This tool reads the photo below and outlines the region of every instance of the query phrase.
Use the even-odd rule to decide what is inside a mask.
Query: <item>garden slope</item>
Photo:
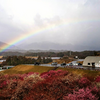
[[[54,67],[49,67],[39,66],[25,65],[18,65],[14,67],[3,71],[1,71],[1,73],[6,74],[22,74],[30,72],[36,72],[41,73],[49,71],[54,69]]]
[[[62,70],[70,72],[74,74],[86,77],[89,77],[92,78],[90,77],[95,78],[100,75],[100,71],[90,70],[77,69],[71,68],[62,68],[60,67],[56,70]]]
[[[59,67],[57,68],[53,67],[39,66],[25,65],[18,65],[14,67],[0,72],[0,73],[7,74],[22,74],[32,72],[37,72],[41,74],[41,73],[50,71],[51,70],[62,70],[70,72],[74,74],[82,76],[85,76],[88,77],[86,76],[90,77],[94,77],[94,78],[98,76],[99,74],[100,76],[100,71],[96,71],[86,70],[81,69],[67,68],[63,68]]]

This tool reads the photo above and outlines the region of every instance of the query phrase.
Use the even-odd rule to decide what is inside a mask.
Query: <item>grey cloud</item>
[[[40,26],[44,25],[43,24],[43,20],[42,20],[40,15],[38,14],[37,14],[34,19],[35,25]]]
[[[99,6],[100,2],[100,0],[87,0],[84,5],[89,6],[96,6],[94,7]]]
[[[3,41],[9,41],[13,38],[17,37],[19,34],[17,33],[22,33],[23,31],[20,27],[19,29],[19,25],[18,27],[17,25],[13,23],[13,17],[12,16],[7,14],[5,10],[0,6],[0,40]]]
[[[43,26],[50,25],[51,24],[55,24],[55,25],[61,22],[62,21],[59,16],[55,16],[51,18],[41,18],[41,15],[39,14],[37,14],[34,19],[35,25],[40,27]]]
[[[62,15],[56,16],[56,15],[51,17],[53,18],[44,18],[40,17],[43,15],[37,14],[34,18],[34,24],[32,27],[34,30],[34,27],[40,27],[38,28],[44,27],[48,25],[53,25],[57,27],[53,28],[43,31],[38,34],[32,36],[24,41],[23,40],[24,44],[29,43],[31,43],[29,47],[28,45],[27,48],[33,49],[35,48],[39,49],[44,48],[53,49],[73,49],[73,50],[77,49],[81,50],[82,49],[92,49],[90,50],[100,49],[100,38],[99,40],[100,34],[100,5],[100,0],[81,0],[85,2],[86,3],[83,3],[77,4],[78,1],[81,2],[80,0],[76,0],[76,3],[75,0],[67,0],[67,4],[65,1],[65,4],[63,8],[61,9],[54,9],[58,12],[62,13]],[[7,40],[7,38],[11,39],[16,36],[23,31],[21,27],[21,25],[19,25],[19,27],[13,23],[13,19],[11,15],[10,17],[1,7],[0,10],[0,39],[3,40]],[[74,8],[70,10],[69,8],[69,11],[66,7],[68,2],[72,3],[70,2],[74,1],[73,5],[76,4],[79,6],[76,6],[75,11]],[[77,20],[78,21],[74,23],[74,22],[67,24],[62,24],[66,22],[63,22],[63,18],[68,19],[69,18],[73,20]],[[34,45],[32,48],[31,44],[34,44]],[[43,43],[41,42],[46,41],[46,43]],[[56,7],[60,7],[60,3],[59,2],[59,6]],[[35,45],[35,41],[37,45],[39,46]],[[58,24],[62,23],[61,25]],[[62,4],[64,3],[62,2],[61,2]],[[64,11],[62,12],[59,11]],[[24,31],[26,31],[25,29]],[[66,44],[66,48],[65,46]],[[72,5],[71,6],[72,8]],[[62,16],[63,14],[63,17]]]
[[[87,18],[93,19],[100,18],[100,0],[87,0],[87,2],[85,4],[81,5],[80,10],[79,14],[80,12],[80,16],[78,17]]]
[[[81,22],[81,21],[77,23],[73,24],[75,23],[70,24],[69,26],[67,25],[63,25],[59,27],[59,26],[55,29],[51,31],[47,31],[47,33],[43,33],[39,35],[41,36],[34,37],[38,40],[38,42],[44,41],[42,40],[46,41],[50,41],[56,43],[64,43],[62,44],[70,43],[75,45],[79,44],[78,45],[88,46],[86,47],[90,46],[90,48],[98,48],[99,44],[100,41],[98,37],[100,37],[100,33],[99,35],[100,30],[99,25],[100,27],[100,21],[97,21],[93,18],[95,20],[89,20],[89,16],[87,16],[87,19]],[[46,19],[47,21],[47,23],[59,22],[62,21],[58,15],[57,17],[50,19]],[[41,19],[42,24],[45,23],[45,20],[40,17]],[[84,9],[81,10],[82,12],[82,15],[84,11],[82,11]],[[80,15],[80,19],[81,17],[83,18],[85,17],[81,16]],[[96,15],[92,16],[94,17]]]

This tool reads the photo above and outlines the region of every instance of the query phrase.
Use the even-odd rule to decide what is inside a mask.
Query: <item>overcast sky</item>
[[[100,50],[100,0],[0,0],[0,41],[5,42],[9,44],[12,40],[16,39],[16,37],[22,37],[27,34],[31,31],[33,31],[37,29],[41,29],[41,27],[52,26],[52,25],[56,27],[50,28],[49,29],[38,33],[39,34],[34,34],[34,35],[20,42],[19,44],[24,43],[46,42],[50,42],[62,44],[81,45],[86,46],[90,46],[95,48],[93,49],[99,48]]]

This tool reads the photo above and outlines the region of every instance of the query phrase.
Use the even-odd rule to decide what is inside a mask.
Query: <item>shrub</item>
[[[18,80],[10,80],[10,81],[8,85],[8,89],[12,90],[10,89],[16,89],[18,85],[18,82],[21,80],[16,79]]]
[[[23,100],[47,100],[45,99],[50,100],[56,100],[60,99],[58,100],[62,99],[63,95],[66,94],[69,89],[63,84],[61,80],[54,77],[55,78],[51,77],[53,78],[49,78],[37,83],[38,84],[33,85],[33,87],[27,96],[25,96]]]
[[[95,76],[93,76],[86,74],[88,75],[83,75],[83,77],[87,78],[89,81],[94,82],[95,80]]]
[[[22,79],[22,76],[19,74],[14,74],[12,75],[5,75],[4,77],[9,80],[11,80],[16,79],[14,80],[18,79]]]
[[[87,77],[83,77],[79,75],[71,74],[73,73],[68,73],[68,71],[57,70],[57,71],[52,70],[48,72],[45,72],[39,75],[38,73],[30,72],[31,73],[22,74],[4,75],[0,75],[0,100],[64,100],[95,100],[100,99],[100,98],[97,97],[100,97],[100,86],[96,87],[98,82],[99,85],[99,81],[98,81],[100,77],[97,77],[95,82],[90,81]]]
[[[24,96],[25,95],[29,92],[33,85],[34,84],[39,81],[42,80],[37,73],[29,73],[27,74],[21,74],[23,75],[20,74],[16,75],[18,74],[12,75],[8,75],[2,76],[2,79],[1,77],[0,82],[3,84],[0,84],[1,87],[2,85],[3,89],[4,90],[0,90],[0,100],[9,100],[7,99],[11,100],[12,98],[12,100],[19,99],[17,100],[22,100],[22,99]],[[5,87],[4,89],[5,85],[7,85],[6,88]],[[8,80],[9,79],[9,81],[5,81]]]
[[[56,70],[58,71],[50,70],[52,71],[42,73],[41,75],[40,73],[41,78],[46,78],[44,79],[51,77],[55,77],[60,76],[58,77],[63,76],[64,76],[68,74],[68,71]]]
[[[79,91],[73,91],[73,94],[68,94],[68,96],[64,96],[63,99],[64,100],[98,100],[98,96],[97,98],[96,95],[92,94],[92,90],[87,87],[88,88],[84,88],[77,90]]]
[[[0,85],[0,89],[2,89],[6,87],[7,86],[7,82],[5,81],[3,81]]]
[[[7,79],[6,78],[4,75],[0,75],[0,89],[3,89],[7,87],[9,80]]]
[[[92,84],[91,83],[87,78],[86,78],[84,77],[80,79],[78,83],[79,83],[80,88],[86,87]]]
[[[94,81],[99,82],[100,82],[100,76],[97,76],[96,80]]]
[[[32,88],[35,83],[37,83],[37,82],[42,80],[41,77],[38,76],[40,75],[32,74],[31,75],[25,78],[25,80],[21,81],[19,81],[18,85],[15,92],[17,92],[12,96],[11,100],[16,100],[14,99],[18,100],[22,100],[25,95],[29,93],[29,92]]]

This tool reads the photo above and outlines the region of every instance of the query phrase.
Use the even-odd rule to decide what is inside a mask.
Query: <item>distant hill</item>
[[[11,48],[10,48],[5,51],[16,51],[16,52],[20,50],[20,48],[16,47],[18,46],[12,45]],[[5,45],[6,46],[10,45],[6,43],[0,41],[0,50],[4,48],[1,47]]]
[[[95,48],[90,46],[89,48],[89,46],[79,45],[75,44],[77,45],[70,44],[68,43],[62,44],[50,42],[43,42],[37,43],[39,42],[36,42],[32,43],[23,43],[17,46],[24,49],[25,50],[32,50],[30,51],[34,50],[38,51],[36,50],[67,50],[78,51],[91,50],[99,50]]]
[[[1,47],[5,45],[6,47],[8,44],[0,41],[0,50],[4,49]]]
[[[48,42],[44,41],[46,42],[42,42],[38,43],[40,42],[27,43],[23,43],[19,45],[14,46],[16,45],[11,45],[13,46],[5,51],[9,51],[18,52],[24,53],[28,51],[29,52],[48,52],[48,51],[52,52],[67,51],[71,51],[69,50],[74,51],[78,51],[93,50],[100,50],[99,48],[93,47],[89,46],[91,47],[87,46],[81,45],[76,44],[76,45],[65,43],[67,44],[62,44],[50,42]],[[0,47],[3,45],[10,45],[6,43],[0,41]],[[1,47],[0,49],[2,49]]]
[[[0,41],[0,47],[4,45],[8,45],[8,44]]]
[[[45,42],[37,43],[39,42],[36,42],[32,43],[24,43],[19,45],[18,47],[20,47],[27,50],[68,50],[73,47],[72,46],[71,44],[62,44],[49,42]]]

